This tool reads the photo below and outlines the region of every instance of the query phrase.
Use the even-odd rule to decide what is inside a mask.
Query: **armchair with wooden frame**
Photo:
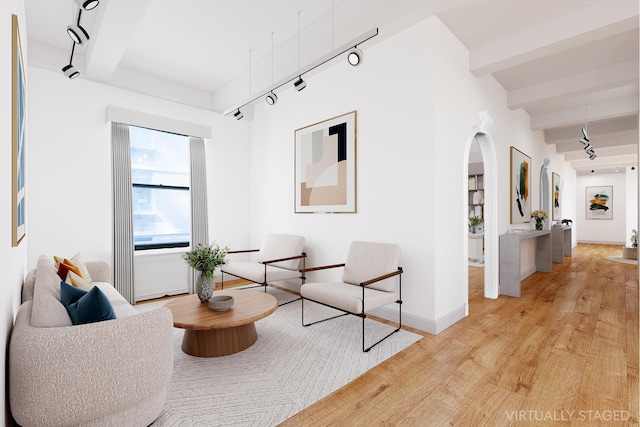
[[[305,275],[300,269],[300,263],[304,270],[306,254],[303,250],[305,240],[303,236],[279,234],[266,234],[260,249],[236,250],[227,252],[228,254],[257,253],[256,261],[230,262],[220,267],[222,278],[222,289],[224,289],[224,279],[226,274],[250,281],[258,285],[253,287],[263,286],[266,293],[268,284],[275,282],[292,279],[300,279],[304,285]],[[297,298],[279,305],[283,305],[301,299]]]
[[[362,350],[366,352],[393,334],[399,331],[402,325],[401,310],[402,305],[401,292],[401,277],[403,270],[399,265],[400,247],[394,244],[354,241],[350,247],[346,262],[342,264],[337,264],[301,269],[302,273],[334,268],[343,267],[342,282],[312,282],[306,283],[301,287],[302,305],[302,326],[308,326],[347,315],[351,314],[362,318]],[[365,318],[370,310],[387,305],[393,303],[398,303],[398,328],[368,347],[365,343]],[[304,305],[306,299],[344,312],[335,316],[305,324],[304,315]],[[396,277],[398,275],[398,293],[395,289]]]

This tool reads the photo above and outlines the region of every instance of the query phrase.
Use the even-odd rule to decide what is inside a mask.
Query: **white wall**
[[[464,314],[465,299],[463,287],[467,268],[462,246],[463,234],[459,213],[465,211],[463,193],[467,178],[463,173],[464,149],[470,130],[479,122],[478,112],[487,109],[494,118],[492,131],[499,163],[499,233],[518,226],[509,225],[509,146],[514,145],[532,157],[532,208],[537,208],[539,185],[537,176],[545,156],[551,159],[550,172],[559,171],[570,190],[575,187],[575,172],[544,142],[542,132],[531,132],[527,113],[507,110],[506,91],[491,77],[476,78],[468,72],[468,52],[437,18],[430,18],[365,50],[365,63],[356,69],[342,62],[309,79],[307,88],[300,94],[290,89],[282,94],[277,106],[257,105],[251,127],[252,183],[251,233],[254,244],[258,244],[266,231],[302,234],[307,238],[308,265],[342,262],[350,242],[357,239],[399,243],[402,249],[401,262],[406,271],[403,277],[403,318],[411,325],[427,331],[438,331]],[[319,215],[293,213],[294,130],[357,109],[357,214]],[[328,278],[339,277],[340,272],[322,274]],[[566,209],[572,214],[574,202]]]
[[[215,113],[80,79],[68,80],[63,74],[32,67],[30,73],[31,106],[30,111],[30,219],[31,239],[29,249],[29,265],[33,266],[40,254],[73,256],[79,250],[86,259],[100,259],[110,261],[112,257],[110,124],[105,122],[105,108],[110,105],[212,127],[212,139],[206,142],[209,224],[210,239],[231,244],[245,244],[248,240],[247,224],[249,220],[248,175],[246,164],[249,131],[247,123],[238,123]]]
[[[624,171],[620,173],[580,175],[577,180],[577,195],[576,199],[577,221],[577,240],[581,242],[614,244],[626,244],[629,240],[631,232],[627,228],[627,180]],[[587,205],[586,194],[586,187],[593,186],[604,186],[607,185],[613,185],[613,216],[612,220],[586,220],[586,214]]]
[[[0,79],[3,83],[0,87],[0,154],[0,197],[2,208],[0,212],[0,257],[2,260],[3,284],[0,288],[0,334],[7,349],[14,319],[21,301],[21,288],[27,269],[27,250],[32,232],[30,228],[30,218],[27,213],[27,223],[26,235],[18,247],[12,247],[11,223],[12,219],[10,205],[11,198],[12,148],[12,93],[11,89],[12,39],[12,14],[17,14],[22,47],[23,61],[28,62],[28,29],[25,17],[24,1],[18,0],[0,1]],[[0,425],[11,425],[5,385],[0,391],[0,402],[2,402],[3,414],[0,418]],[[7,352],[3,350],[0,354],[0,363],[6,367]],[[30,183],[28,175],[26,180],[27,190],[27,208],[30,202]],[[4,384],[7,385],[6,369],[2,369],[0,373]],[[27,131],[26,147],[29,151],[30,135]],[[26,69],[26,81],[29,86],[30,76]],[[30,87],[26,95],[30,95]]]

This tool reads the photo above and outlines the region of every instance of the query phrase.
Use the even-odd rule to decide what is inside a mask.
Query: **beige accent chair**
[[[308,282],[301,287],[302,303],[302,326],[308,326],[350,314],[362,317],[362,348],[365,353],[401,328],[401,275],[404,271],[399,266],[400,246],[393,244],[355,241],[350,244],[349,252],[345,263],[302,269],[303,273],[340,267],[344,267],[342,278],[342,282]],[[365,319],[369,311],[392,303],[397,303],[399,314],[398,328],[383,338],[368,347],[365,346]],[[305,299],[342,311],[343,314],[305,324],[304,317],[304,305]],[[398,292],[395,291],[396,275],[399,279]]]
[[[292,279],[300,279],[304,285],[304,274],[300,271],[300,263],[304,269],[306,254],[303,250],[305,240],[303,236],[279,234],[266,234],[260,249],[253,249],[229,251],[229,254],[233,254],[257,252],[256,261],[238,262],[229,262],[221,267],[222,281],[222,286],[224,290],[224,278],[226,274],[250,281],[264,287],[265,292],[268,285],[273,282]],[[298,298],[281,305],[298,300]]]

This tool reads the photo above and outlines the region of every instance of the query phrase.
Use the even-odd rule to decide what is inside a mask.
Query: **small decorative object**
[[[212,296],[209,300],[209,308],[214,311],[225,311],[231,308],[234,303],[234,299],[232,296],[224,295],[220,295],[218,296]]]
[[[631,237],[630,239],[632,244],[633,249],[638,247],[638,237],[637,230],[633,228]]]
[[[221,249],[217,244],[213,243],[210,245],[202,245],[200,244],[190,251],[187,252],[182,256],[189,266],[200,272],[196,285],[196,290],[200,300],[204,303],[208,302],[215,288],[214,272],[217,267],[226,263],[225,257],[229,250],[227,247]]]
[[[536,230],[542,230],[543,228],[544,220],[549,217],[548,216],[547,212],[543,210],[536,210],[531,213],[531,217],[535,220],[535,224]]]
[[[474,235],[476,233],[477,229],[478,226],[482,223],[482,219],[480,217],[476,216],[471,216],[469,219],[469,226],[471,227],[471,231]]]

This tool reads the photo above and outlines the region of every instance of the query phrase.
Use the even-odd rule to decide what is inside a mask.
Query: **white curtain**
[[[133,281],[134,273],[133,269],[134,253],[132,206],[131,153],[130,146],[129,128],[127,124],[112,122],[111,131],[112,152],[113,222],[113,286],[129,303],[134,304],[134,286]]]
[[[190,155],[191,177],[190,194],[191,192],[191,233],[192,237],[191,246],[194,247],[200,244],[206,245],[210,243],[208,240],[208,221],[207,198],[206,171],[206,165],[204,141],[201,137],[190,137]],[[192,269],[190,288],[191,293],[195,293],[196,271]]]

